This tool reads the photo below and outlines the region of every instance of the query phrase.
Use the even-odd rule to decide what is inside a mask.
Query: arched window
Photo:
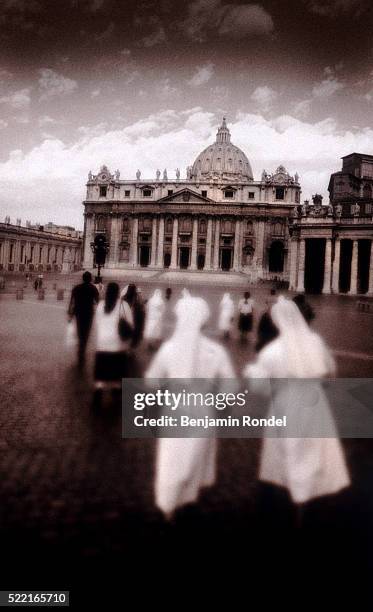
[[[248,234],[252,234],[253,232],[253,222],[250,220],[249,219],[246,223],[246,233]]]
[[[366,198],[371,198],[371,188],[369,184],[365,184],[363,188],[363,197]]]
[[[166,220],[166,229],[165,227],[166,233],[172,233],[173,229],[173,219],[170,217],[169,216]]]
[[[192,219],[189,217],[182,217],[180,221],[180,227],[181,231],[183,231],[188,232],[192,230]]]
[[[207,228],[207,224],[205,219],[200,219],[199,224],[199,233],[202,234],[206,234]]]
[[[122,226],[122,231],[125,232],[129,232],[130,228],[129,218],[128,217],[124,217],[123,219]]]

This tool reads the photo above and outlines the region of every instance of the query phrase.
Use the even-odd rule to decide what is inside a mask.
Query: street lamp
[[[101,273],[101,267],[105,266],[106,257],[109,251],[109,245],[106,238],[104,234],[101,233],[96,235],[94,241],[90,244],[92,251],[94,255],[94,265],[96,265],[98,269],[98,274],[95,279],[95,283],[99,283],[102,282]]]

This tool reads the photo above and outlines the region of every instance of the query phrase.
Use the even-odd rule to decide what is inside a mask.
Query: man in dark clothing
[[[79,344],[78,347],[78,363],[80,367],[84,364],[86,348],[92,324],[94,313],[94,306],[99,302],[99,294],[97,289],[92,283],[92,276],[90,272],[86,271],[83,275],[83,283],[77,285],[73,288],[70,301],[68,312],[70,320],[75,316],[77,325],[77,331]]]
[[[257,334],[257,342],[255,348],[256,352],[258,352],[278,336],[278,330],[272,320],[271,316],[270,311],[276,299],[276,290],[271,288],[269,299],[266,300],[266,310],[262,315],[258,325]]]

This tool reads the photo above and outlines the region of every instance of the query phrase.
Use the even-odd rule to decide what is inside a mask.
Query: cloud
[[[30,104],[31,100],[30,94],[31,90],[30,88],[23,88],[25,89],[18,90],[8,95],[4,96],[0,98],[0,103],[4,103],[15,109],[23,109],[27,108]]]
[[[0,163],[0,180],[3,209],[20,216],[33,214],[42,220],[49,219],[82,227],[82,201],[85,195],[85,183],[89,169],[96,171],[105,162],[111,170],[119,167],[122,178],[133,179],[137,168],[142,169],[142,176],[146,179],[154,179],[156,168],[168,168],[170,177],[174,167],[184,168],[192,163],[200,151],[215,140],[216,129],[222,118],[197,107],[183,111],[169,109],[149,116],[121,129],[111,129],[105,124],[81,128],[75,142],[68,144],[57,138],[47,137],[37,146],[27,152],[16,150],[11,153],[7,161]],[[263,168],[271,172],[282,162],[293,175],[297,170],[300,175],[304,199],[317,191],[327,196],[327,185],[330,174],[340,168],[340,157],[356,150],[370,152],[373,138],[372,128],[342,130],[332,118],[313,123],[301,120],[287,114],[268,119],[258,114],[239,114],[229,126],[232,134],[232,141],[246,152],[254,168],[254,176],[258,179]],[[24,193],[28,193],[26,210]],[[14,190],[15,181],[19,188]]]
[[[316,98],[328,98],[338,91],[344,88],[344,84],[335,77],[330,75],[329,77],[314,85],[312,91],[312,95]]]
[[[305,99],[298,102],[293,105],[293,112],[297,118],[301,118],[302,119],[307,118],[309,114],[311,109],[312,100],[310,99]]]
[[[39,89],[41,93],[40,100],[46,100],[56,96],[67,95],[78,89],[78,85],[75,80],[65,77],[51,69],[46,68],[39,71],[41,76],[38,81],[39,85]]]
[[[270,87],[265,85],[266,86],[260,86],[256,88],[251,96],[251,98],[261,109],[265,111],[269,109],[274,101],[278,96],[276,91]]]
[[[304,0],[305,3],[309,11],[320,16],[333,17],[338,17],[342,14],[349,14],[354,17],[358,17],[360,16],[371,7],[371,0]]]
[[[221,36],[228,36],[232,39],[241,39],[248,36],[269,34],[273,31],[274,27],[273,21],[271,16],[261,5],[248,3],[244,4],[223,4],[221,0],[196,0],[189,5],[187,18],[178,25],[187,37],[195,41],[202,42],[206,40],[208,34],[212,32]]]
[[[197,67],[197,68],[191,79],[187,81],[187,84],[192,87],[198,87],[205,84],[212,78],[214,71],[214,66],[211,62],[202,66]]]
[[[140,42],[141,42],[144,47],[149,48],[153,47],[166,41],[166,35],[164,27],[160,24],[155,31],[147,36],[142,38]]]
[[[57,123],[57,121],[48,115],[43,115],[39,117],[38,122],[39,127],[43,127],[53,125]]]

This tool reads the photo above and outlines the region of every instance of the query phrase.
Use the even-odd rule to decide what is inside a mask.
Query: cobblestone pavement
[[[108,400],[99,414],[91,411],[91,385],[92,345],[85,373],[79,375],[74,364],[74,357],[64,346],[66,302],[58,302],[52,294],[40,303],[31,291],[22,302],[5,296],[0,302],[1,321],[0,368],[0,537],[4,557],[8,559],[5,575],[11,588],[34,588],[35,583],[25,585],[41,573],[60,589],[74,585],[82,579],[83,567],[88,570],[88,581],[102,566],[121,568],[125,557],[143,555],[151,564],[159,550],[183,539],[183,547],[198,537],[199,547],[209,535],[213,541],[240,548],[262,542],[274,517],[258,511],[264,498],[256,481],[259,440],[220,440],[217,486],[203,494],[199,509],[182,512],[173,527],[166,526],[154,505],[152,492],[154,445],[152,440],[122,440],[120,407]],[[326,542],[330,536],[330,527],[345,542],[349,537],[359,549],[353,555],[365,559],[366,547],[371,544],[373,457],[372,440],[343,440],[354,485],[352,490],[321,506],[316,502],[307,514],[310,526],[325,526]],[[340,376],[373,377],[373,340],[371,332],[373,315],[358,312],[350,298],[324,297],[311,298],[317,312],[316,327],[336,352]],[[235,334],[227,344],[238,373],[252,356],[252,346],[239,345]],[[200,287],[190,290],[207,298],[212,308],[212,317],[207,333],[215,337],[216,303],[222,292],[222,288]],[[287,502],[278,498],[271,502],[280,525]],[[253,290],[258,313],[263,306],[267,290]],[[139,356],[144,368],[151,356],[142,348]],[[171,312],[167,320],[167,334],[172,330],[173,321]],[[142,284],[145,298],[155,286]],[[237,300],[241,290],[233,289],[234,296]],[[64,581],[59,578],[58,571],[64,571]],[[181,288],[175,287],[173,301]],[[264,532],[262,522],[267,516]]]

